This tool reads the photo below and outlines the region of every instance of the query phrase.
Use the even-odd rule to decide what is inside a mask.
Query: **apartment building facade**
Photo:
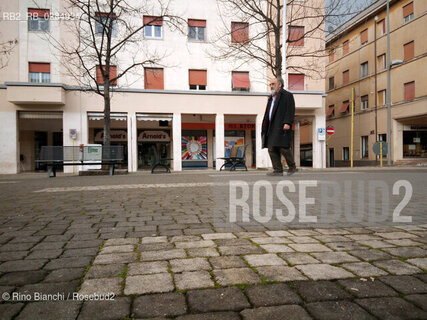
[[[143,15],[144,23],[149,23],[139,37],[149,50],[164,53],[160,64],[141,67],[121,78],[114,84],[111,102],[111,145],[124,145],[126,152],[126,167],[131,172],[150,168],[157,157],[171,157],[173,170],[178,171],[187,168],[220,168],[222,158],[231,145],[247,145],[246,159],[249,166],[265,169],[271,165],[267,151],[261,148],[261,125],[267,99],[268,72],[266,67],[254,60],[243,64],[235,61],[220,61],[213,59],[209,53],[213,48],[211,42],[222,25],[227,24],[231,30],[230,41],[245,41],[245,34],[257,33],[257,26],[237,19],[224,20],[218,10],[218,4],[216,0],[200,1],[183,0],[172,4],[170,10],[181,14],[180,19],[186,22],[183,34],[156,17],[156,9]],[[73,41],[72,36],[60,18],[66,11],[64,0],[21,1],[1,3],[3,16],[1,39],[17,39],[18,43],[9,58],[6,66],[0,70],[0,115],[3,125],[0,129],[0,174],[39,170],[35,160],[39,158],[40,147],[44,145],[70,146],[102,144],[104,102],[101,96],[84,87],[67,72],[65,61],[51,41]],[[304,87],[293,90],[297,106],[295,132],[295,154],[299,156],[299,120],[305,118],[314,119],[313,138],[318,128],[325,128],[323,81],[312,81],[307,76]],[[324,167],[324,144],[316,139],[313,148],[313,167]],[[124,51],[114,65],[111,73],[120,72],[133,58],[132,53]],[[98,69],[94,69],[93,77],[102,82]],[[64,172],[77,172],[71,167],[64,167]],[[238,35],[232,31],[236,24],[240,26]],[[77,132],[77,138],[70,136],[72,130]],[[302,78],[290,78],[290,84]],[[261,39],[259,45],[266,46],[265,41]]]
[[[422,0],[390,0],[390,15],[391,107],[391,137],[387,137],[387,42],[386,0],[379,0],[326,37],[326,48],[329,53],[329,60],[326,67],[326,90],[327,94],[325,110],[327,117],[327,126],[333,126],[336,133],[327,140],[327,160],[329,166],[346,166],[350,165],[351,141],[351,116],[352,92],[354,88],[354,116],[353,155],[354,165],[378,165],[378,158],[371,149],[376,141],[387,141],[391,147],[391,159],[394,164],[404,163],[415,164],[427,162],[427,48],[425,28],[427,21],[427,2]]]

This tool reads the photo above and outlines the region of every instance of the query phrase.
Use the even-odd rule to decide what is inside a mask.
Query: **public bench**
[[[230,171],[232,171],[236,170],[236,167],[241,166],[247,171],[248,170],[246,164],[246,151],[247,145],[243,145],[245,146],[237,146],[239,147],[234,146],[230,149],[232,150],[227,150],[229,154],[229,156],[223,157],[218,159],[224,160],[224,164],[221,166],[220,171],[228,167]]]
[[[58,167],[65,166],[102,166],[104,165],[109,167],[109,174],[114,176],[114,168],[124,160],[124,146],[75,146],[77,147],[69,146],[41,146],[40,159],[35,162],[45,165],[47,168],[48,177],[52,177],[51,173],[53,172],[53,177],[56,177],[56,171]]]

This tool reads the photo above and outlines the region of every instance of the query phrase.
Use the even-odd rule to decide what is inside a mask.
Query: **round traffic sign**
[[[387,154],[388,150],[388,147],[387,142],[383,141],[376,141],[373,146],[373,150],[376,155],[380,155],[380,142],[382,146],[382,152],[383,156]]]
[[[327,134],[329,135],[333,135],[335,132],[335,131],[334,127],[330,126],[328,126],[326,132],[327,130]]]

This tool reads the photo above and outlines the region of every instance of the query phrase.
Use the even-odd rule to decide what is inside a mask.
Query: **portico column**
[[[294,141],[294,160],[297,167],[301,166],[300,165],[300,122],[298,121],[295,122]]]
[[[136,113],[134,112],[129,112],[127,116],[127,135],[128,157],[128,172],[136,172],[137,170],[137,126]]]
[[[321,128],[326,129],[326,118],[324,112],[321,112],[320,109],[316,111],[313,122],[312,127],[313,162],[313,168],[326,168],[326,149],[325,140],[321,141],[318,140],[318,129]]]
[[[88,138],[87,127],[87,114],[78,112],[63,112],[63,146],[72,146],[77,147],[81,144],[88,144],[87,136]],[[63,171],[65,173],[71,173],[78,174],[81,169],[81,166],[64,166]],[[69,130],[74,128],[77,132],[77,139],[75,140],[71,139],[69,135]],[[85,123],[82,121],[84,116],[86,119]]]
[[[181,144],[182,137],[181,120],[181,114],[179,113],[174,113],[173,116],[172,126],[173,140],[173,170],[176,171],[182,171]]]
[[[256,167],[259,168],[266,168],[271,167],[271,161],[269,157],[268,150],[266,149],[262,149],[261,130],[262,132],[262,123],[264,115],[259,113],[256,117]]]
[[[224,162],[224,160],[218,158],[224,157],[224,151],[225,147],[224,142],[224,114],[217,114],[216,117],[215,124],[215,128],[216,150],[216,170],[220,170],[220,169]]]
[[[1,160],[0,173],[3,174],[14,174],[18,173],[19,163],[20,160],[19,155],[19,145],[18,138],[19,132],[18,125],[17,112],[15,110],[8,112],[1,112],[0,114],[2,121],[2,125],[0,128],[0,162]]]

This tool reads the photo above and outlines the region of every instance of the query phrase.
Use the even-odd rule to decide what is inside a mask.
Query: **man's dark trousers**
[[[272,162],[274,172],[283,172],[283,168],[281,160],[281,156],[282,154],[285,158],[288,166],[291,168],[295,167],[295,163],[293,158],[293,154],[291,148],[275,147],[268,147],[268,151]]]

